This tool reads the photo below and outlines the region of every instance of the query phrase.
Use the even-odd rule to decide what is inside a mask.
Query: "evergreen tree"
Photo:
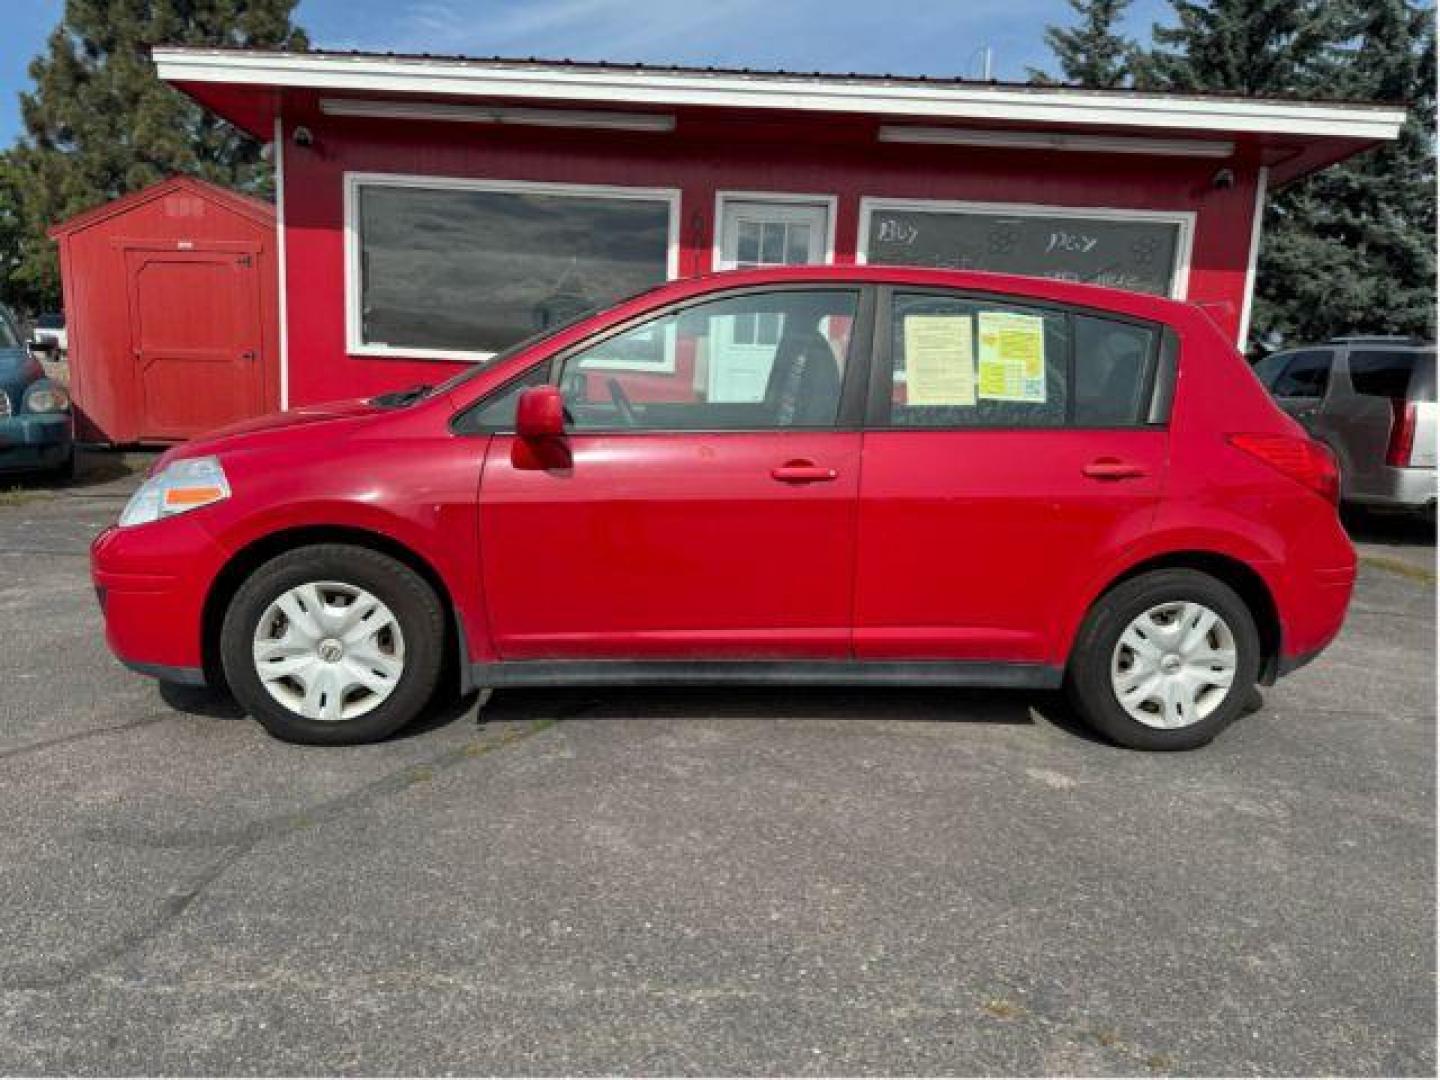
[[[1252,337],[1256,341],[1312,341],[1343,333],[1409,334],[1433,340],[1436,332],[1435,26],[1433,14],[1408,0],[1352,0],[1340,41],[1323,68],[1324,81],[1335,96],[1408,105],[1408,116],[1399,139],[1294,185],[1272,199],[1264,224]]]
[[[1103,88],[1123,87],[1131,83],[1133,63],[1136,53],[1135,43],[1119,33],[1116,27],[1133,0],[1066,0],[1080,20],[1074,28],[1051,26],[1045,30],[1045,39],[1060,66],[1064,81],[1088,87]],[[1040,69],[1031,68],[1029,73],[1032,80],[1038,82],[1057,82]]]
[[[45,236],[45,228],[61,219],[176,173],[190,174],[253,193],[269,194],[270,176],[257,143],[157,80],[148,51],[160,44],[305,49],[308,40],[289,18],[298,0],[67,0],[62,21],[48,40],[46,51],[30,64],[34,91],[20,95],[25,134],[8,156],[9,186],[0,179],[0,191],[11,190],[18,202],[19,238],[13,250],[0,249],[0,299],[31,309],[59,304],[59,284],[53,244]]]
[[[1334,0],[1172,0],[1176,26],[1154,25],[1154,48],[1136,62],[1137,83],[1143,88],[1179,92],[1218,92],[1249,96],[1303,96],[1315,86],[1315,64],[1342,30],[1341,5]]]
[[[1392,102],[1411,107],[1401,139],[1270,195],[1265,212],[1250,340],[1270,343],[1316,341],[1347,332],[1435,334],[1435,15],[1412,0],[1173,0],[1177,25],[1154,27],[1155,48],[1136,63],[1137,86],[1179,92],[1223,92],[1246,96],[1338,98]]]

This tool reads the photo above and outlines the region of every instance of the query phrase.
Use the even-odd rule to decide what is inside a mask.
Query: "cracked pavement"
[[[0,509],[0,1072],[33,1074],[1102,1073],[1435,1074],[1435,599],[1433,574],[1397,572],[1394,561],[1433,571],[1433,546],[1412,530],[1370,523],[1361,585],[1344,635],[1320,661],[1266,693],[1266,706],[1197,754],[1144,756],[1090,740],[1052,696],[897,689],[514,691],[466,702],[379,747],[293,748],[270,740],[227,701],[202,692],[161,691],[108,658],[83,556],[90,536],[117,512],[127,483],[113,480]]]

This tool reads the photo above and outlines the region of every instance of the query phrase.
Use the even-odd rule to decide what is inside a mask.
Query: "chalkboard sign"
[[[1013,273],[1104,285],[1158,295],[1171,295],[1181,237],[1179,223],[1171,221],[1006,213],[1002,211],[874,208],[870,214],[867,259],[871,263]]]

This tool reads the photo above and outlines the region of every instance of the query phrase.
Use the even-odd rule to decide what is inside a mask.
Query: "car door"
[[[863,289],[818,287],[754,289],[695,302],[620,327],[554,359],[548,373],[565,394],[567,427],[562,467],[536,468],[512,429],[496,431],[488,445],[480,490],[481,553],[486,600],[496,649],[504,660],[625,659],[641,660],[847,658],[861,439],[858,424],[865,389],[856,362]],[[708,374],[740,322],[761,319],[779,326],[760,401],[744,386],[732,396],[717,395]]]
[[[863,454],[858,533],[855,649],[857,658],[1046,662],[1053,628],[1099,563],[1143,536],[1153,518],[1165,478],[1168,440],[1163,411],[1151,412],[1157,370],[1174,360],[1162,327],[992,297],[898,289],[881,295]]]
[[[1271,386],[1271,391],[1277,403],[1314,435],[1323,437],[1326,428],[1323,407],[1329,389],[1335,351],[1328,349],[1303,349],[1291,354],[1288,361]]]

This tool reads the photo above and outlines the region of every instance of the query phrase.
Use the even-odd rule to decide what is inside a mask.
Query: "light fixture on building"
[[[1036,150],[1208,158],[1228,158],[1235,152],[1234,142],[1221,140],[1169,139],[1138,136],[1102,136],[1043,131],[1014,132],[977,129],[899,125],[881,125],[877,131],[880,142],[967,146],[1019,150]]]
[[[645,132],[672,132],[676,126],[674,115],[635,112],[503,107],[480,105],[342,98],[321,98],[320,109],[323,114],[331,116],[549,127],[580,128]]]

